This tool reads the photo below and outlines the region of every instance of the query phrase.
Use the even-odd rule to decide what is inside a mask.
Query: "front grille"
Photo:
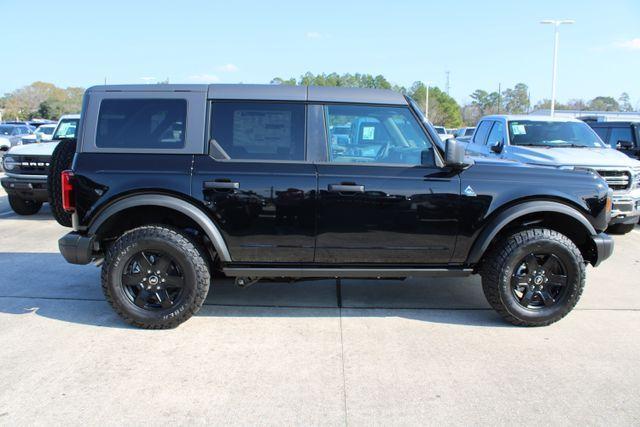
[[[50,156],[12,156],[16,163],[16,166],[13,170],[9,171],[14,174],[35,175],[48,175]]]
[[[605,180],[611,189],[616,190],[624,190],[629,189],[632,181],[630,172],[623,170],[597,170],[598,174]]]

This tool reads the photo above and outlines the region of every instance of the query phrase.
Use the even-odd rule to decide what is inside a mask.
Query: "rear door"
[[[307,108],[303,102],[232,101],[213,101],[210,106],[209,155],[195,157],[192,191],[210,211],[220,229],[234,262],[270,263],[277,262],[312,262],[314,257],[315,223],[316,172],[313,164],[307,161],[305,117]]]
[[[326,264],[366,264],[370,263],[434,265],[448,263],[454,248],[458,224],[459,194],[459,178],[449,170],[435,166],[433,143],[407,106],[379,106],[338,104],[325,106],[325,117],[328,139],[328,161],[317,163],[318,177],[318,217],[315,262]],[[422,151],[426,163],[421,162]]]

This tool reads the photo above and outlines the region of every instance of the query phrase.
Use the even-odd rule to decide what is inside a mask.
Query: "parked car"
[[[86,91],[78,139],[61,141],[52,160],[52,176],[62,169],[58,194],[52,189],[52,204],[60,204],[71,216],[72,231],[59,240],[60,252],[69,263],[84,264],[94,261],[102,265],[102,285],[106,299],[125,321],[143,328],[173,328],[197,312],[207,296],[213,271],[219,269],[243,287],[264,278],[394,278],[480,274],[489,303],[510,323],[528,326],[546,325],[562,318],[574,307],[584,288],[586,262],[596,266],[612,254],[613,240],[602,232],[609,223],[611,192],[603,179],[592,171],[532,167],[515,162],[464,157],[464,145],[452,139],[443,145],[412,100],[396,92],[383,90],[266,85],[135,85],[91,87]],[[350,127],[345,139],[332,138],[337,125]]]
[[[4,123],[0,125],[0,153],[3,153],[7,151],[12,147],[21,143],[21,138],[27,135],[33,134],[34,128],[24,124]]]
[[[0,180],[2,186],[8,194],[9,203],[13,211],[20,215],[32,215],[39,212],[43,204],[49,200],[48,189],[48,176],[51,158],[59,140],[66,138],[74,138],[80,115],[64,115],[59,121],[52,135],[53,141],[36,144],[28,144],[11,148],[3,158],[2,163],[6,176]]]
[[[588,125],[576,119],[542,116],[495,115],[483,117],[467,148],[467,152],[493,158],[510,159],[525,163],[561,169],[587,169],[595,171],[606,180],[613,193],[613,209],[610,224],[610,231],[618,233],[626,233],[632,230],[640,217],[640,162],[629,157],[605,144]]]
[[[53,134],[57,126],[56,122],[52,124],[43,124],[39,126],[35,129],[34,133],[25,136],[21,138],[21,144],[28,144],[38,142],[45,142],[53,140]]]
[[[640,159],[640,122],[622,121],[613,121],[609,122],[595,121],[585,121],[600,137],[602,140],[612,148],[616,149],[635,159]]]
[[[467,142],[472,136],[476,128],[474,127],[464,127],[459,129],[458,129],[454,135],[454,136],[458,141]]]
[[[453,134],[448,133],[444,127],[442,126],[433,126],[434,130],[435,130],[442,141],[446,141],[447,139],[455,137],[453,135]]]

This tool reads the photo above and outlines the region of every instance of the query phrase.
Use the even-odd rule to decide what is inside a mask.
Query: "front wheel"
[[[208,293],[210,281],[209,267],[203,251],[185,234],[177,230],[161,226],[144,226],[129,231],[122,235],[109,250],[102,268],[102,287],[107,300],[118,314],[128,323],[138,327],[150,329],[163,329],[175,327],[188,319],[200,309]]]
[[[43,203],[38,201],[23,199],[19,197],[14,195],[8,196],[10,206],[14,212],[20,215],[33,215],[39,212],[41,208]]]
[[[541,228],[534,228],[521,231],[505,237],[495,245],[484,261],[481,274],[484,293],[489,303],[501,316],[514,325],[523,326],[544,326],[556,322],[565,316],[575,307],[582,293],[585,282],[585,265],[580,251],[570,239],[557,231]]]

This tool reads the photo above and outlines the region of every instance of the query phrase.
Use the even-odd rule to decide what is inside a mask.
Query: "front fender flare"
[[[532,213],[552,212],[566,215],[576,220],[583,225],[586,231],[592,236],[596,236],[597,233],[593,226],[581,212],[571,207],[558,202],[548,201],[529,201],[512,206],[497,214],[484,228],[475,241],[467,258],[467,264],[472,265],[478,263],[484,253],[495,237],[503,228],[516,219]]]
[[[231,262],[231,257],[228,248],[218,228],[215,224],[201,209],[186,201],[173,196],[158,194],[146,194],[142,195],[134,195],[120,200],[110,205],[99,214],[90,225],[88,231],[90,235],[96,234],[102,224],[115,214],[129,208],[141,206],[159,206],[175,210],[187,216],[197,223],[204,231],[213,244],[220,259],[224,262]]]

